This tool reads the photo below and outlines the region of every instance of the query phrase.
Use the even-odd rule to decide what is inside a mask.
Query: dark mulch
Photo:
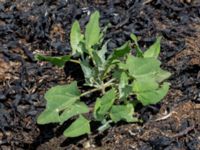
[[[50,150],[59,149],[79,149],[89,147],[89,149],[130,149],[149,150],[154,149],[159,150],[172,150],[177,149],[200,150],[200,4],[199,0],[116,0],[112,1],[96,0],[93,1],[85,0],[80,1],[76,0],[0,0],[0,111],[0,149],[5,150],[11,149],[15,150],[26,149]],[[82,27],[85,25],[89,18],[89,14],[97,9],[101,14],[101,24],[105,25],[110,22],[112,26],[109,30],[106,38],[111,39],[109,46],[110,50],[123,44],[129,37],[130,33],[135,33],[140,39],[139,43],[144,48],[152,44],[157,35],[162,35],[162,51],[160,58],[163,63],[163,67],[172,72],[173,74],[169,80],[171,83],[171,89],[165,99],[160,103],[154,106],[142,107],[138,107],[136,110],[145,123],[124,124],[122,123],[114,126],[102,134],[94,134],[72,139],[67,139],[62,136],[63,126],[53,125],[48,125],[40,126],[36,124],[36,118],[40,112],[45,108],[45,102],[43,96],[46,90],[54,85],[67,83],[71,81],[73,77],[71,74],[78,72],[76,67],[71,67],[68,72],[57,68],[47,63],[39,62],[34,61],[34,53],[40,53],[59,56],[70,52],[69,35],[71,25],[75,19],[79,20]]]

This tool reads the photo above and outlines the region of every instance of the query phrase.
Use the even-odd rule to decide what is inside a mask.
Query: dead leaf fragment
[[[14,79],[18,79],[18,77],[16,73],[19,68],[20,64],[19,62],[7,62],[4,60],[0,58],[0,82],[7,80]]]
[[[7,79],[8,79],[12,78],[9,76],[10,64],[9,63],[4,61],[5,60],[0,59],[0,81]]]

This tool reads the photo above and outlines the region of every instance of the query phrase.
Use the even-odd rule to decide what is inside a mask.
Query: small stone
[[[6,96],[4,95],[0,95],[0,100],[5,100],[6,98]]]
[[[84,142],[83,146],[86,150],[87,149],[91,147],[90,141],[86,141],[87,142]]]
[[[6,96],[5,95],[0,93],[0,99],[1,101],[6,99]]]

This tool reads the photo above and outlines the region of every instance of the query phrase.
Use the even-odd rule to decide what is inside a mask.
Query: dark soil
[[[5,150],[32,150],[36,149],[41,150],[86,149],[95,149],[100,150],[111,149],[166,150],[200,150],[200,0],[112,0],[108,1],[102,0],[93,0],[95,1],[84,0],[80,1],[76,0],[0,0],[0,112],[0,149]],[[99,10],[101,14],[101,24],[104,25],[110,22],[112,26],[109,30],[106,38],[111,39],[109,46],[110,50],[123,44],[129,37],[130,33],[134,33],[140,37],[140,43],[143,49],[153,43],[157,35],[162,35],[162,51],[160,58],[163,63],[163,67],[173,73],[172,77],[168,80],[171,82],[171,88],[168,94],[162,102],[156,105],[136,109],[136,113],[144,120],[144,123],[136,123],[130,124],[122,123],[115,125],[103,134],[99,134],[95,133],[88,136],[83,136],[78,138],[66,139],[62,134],[64,126],[52,125],[45,125],[41,126],[36,124],[36,119],[39,114],[45,107],[45,102],[43,96],[46,90],[54,85],[69,83],[74,77],[72,74],[78,75],[77,67],[72,67],[65,73],[63,69],[59,69],[47,63],[34,61],[34,53],[41,53],[57,56],[69,53],[71,49],[69,43],[69,34],[71,25],[75,19],[79,20],[82,28],[89,19],[89,14],[95,10]]]

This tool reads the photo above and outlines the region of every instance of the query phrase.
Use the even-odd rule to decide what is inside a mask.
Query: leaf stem
[[[81,94],[80,97],[81,97],[85,96],[89,94],[100,90],[99,88],[95,88],[93,89],[92,89]]]
[[[104,89],[114,84],[114,82],[113,84],[114,79],[112,79],[110,80],[104,84],[97,88],[92,89],[81,94],[80,97],[82,97],[94,92]]]
[[[68,61],[79,64],[81,63],[77,60],[71,59]]]

